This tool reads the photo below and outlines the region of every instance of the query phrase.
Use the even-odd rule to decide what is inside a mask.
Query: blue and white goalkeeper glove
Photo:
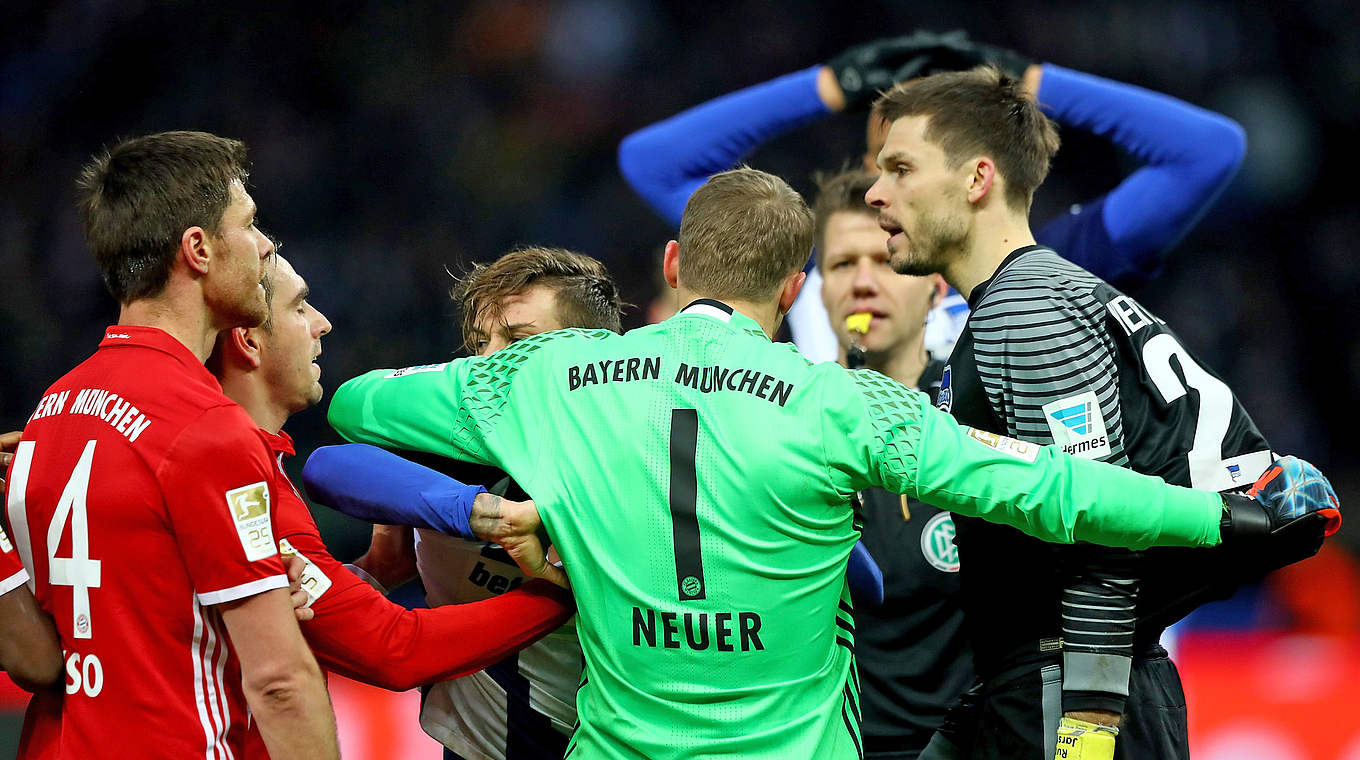
[[[1316,467],[1294,456],[1287,456],[1276,460],[1248,491],[1246,495],[1224,494],[1225,510],[1221,528],[1224,541],[1286,534],[1318,534],[1318,538],[1335,534],[1342,524],[1338,498],[1332,486]]]

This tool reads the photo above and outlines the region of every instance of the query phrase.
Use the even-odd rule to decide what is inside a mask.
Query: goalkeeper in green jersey
[[[663,323],[620,334],[570,329],[527,337],[489,356],[366,374],[337,390],[328,417],[347,440],[428,452],[503,468],[532,496],[538,515],[519,524],[528,531],[540,517],[576,592],[585,669],[577,701],[579,724],[566,755],[573,758],[854,758],[860,755],[858,679],[854,667],[854,621],[845,579],[847,556],[859,535],[850,501],[855,491],[876,485],[963,514],[1011,525],[1045,540],[1142,548],[1153,545],[1214,546],[1226,535],[1269,532],[1297,515],[1247,499],[1169,486],[1154,478],[958,425],[919,394],[874,371],[848,371],[833,363],[812,364],[771,337],[800,289],[813,235],[813,217],[799,195],[776,177],[746,168],[715,175],[689,198],[678,240],[666,245],[664,273],[686,307]],[[526,563],[544,569],[541,551]]]

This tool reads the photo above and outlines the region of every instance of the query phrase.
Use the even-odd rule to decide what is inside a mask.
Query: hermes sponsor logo
[[[1055,444],[1068,454],[1090,459],[1106,456],[1112,452],[1098,399],[1092,390],[1080,394],[1055,401],[1043,406],[1042,410]]]

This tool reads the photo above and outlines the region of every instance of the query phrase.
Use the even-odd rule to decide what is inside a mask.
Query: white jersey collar
[[[713,299],[701,298],[693,301],[681,310],[680,314],[702,314],[726,322],[730,322],[734,309],[726,304]]]

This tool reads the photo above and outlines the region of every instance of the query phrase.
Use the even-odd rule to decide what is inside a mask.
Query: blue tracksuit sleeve
[[[480,486],[468,486],[441,473],[410,461],[378,447],[365,444],[347,444],[317,448],[305,463],[302,475],[308,494],[315,500],[345,514],[367,521],[429,529],[468,539],[477,539],[469,526],[474,497],[487,489]]]
[[[621,173],[637,193],[663,217],[678,227],[688,196],[712,175],[730,169],[764,142],[809,123],[830,113],[815,91],[819,65],[708,101],[629,135],[620,144],[618,158]]]
[[[847,565],[847,581],[855,604],[870,607],[880,607],[883,603],[885,595],[882,572],[865,545],[861,539],[853,547]]]
[[[1044,63],[1038,99],[1045,112],[1062,126],[1079,128],[1107,138],[1145,163],[1107,195],[1073,209],[1038,229],[1037,240],[1109,282],[1122,283],[1147,279],[1159,269],[1165,253],[1205,214],[1239,168],[1246,150],[1245,132],[1234,120],[1162,94]]]

